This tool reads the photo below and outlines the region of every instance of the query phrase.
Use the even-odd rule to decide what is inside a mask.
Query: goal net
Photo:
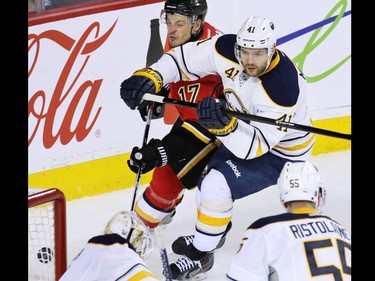
[[[66,202],[64,194],[59,189],[53,188],[49,189],[29,188],[28,191],[28,281],[57,281],[65,271],[67,266],[66,220]]]

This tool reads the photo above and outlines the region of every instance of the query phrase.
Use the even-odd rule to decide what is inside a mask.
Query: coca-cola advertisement
[[[134,1],[133,5],[115,6],[82,15],[66,12],[65,19],[61,19],[61,9],[54,20],[29,20],[28,41],[28,143],[29,184],[43,186],[58,185],[64,190],[80,188],[91,192],[80,191],[78,195],[72,193],[69,198],[132,186],[135,177],[125,164],[132,147],[141,145],[145,125],[137,110],[130,110],[120,97],[120,84],[136,70],[151,64],[162,55],[166,38],[166,26],[158,21],[165,1],[150,1],[146,4]],[[236,33],[241,24],[250,14],[263,15],[273,18],[278,24],[279,48],[289,54],[299,65],[310,80],[311,98],[309,102],[314,120],[350,116],[351,109],[351,43],[351,1],[318,1],[287,1],[282,3],[277,0],[256,3],[252,1],[243,1],[208,0],[207,20],[225,33]],[[162,118],[151,121],[150,138],[160,138],[170,131],[171,125]],[[80,170],[77,175],[72,172],[76,168]],[[52,171],[57,172],[52,177],[48,174]],[[96,190],[92,191],[95,184]]]

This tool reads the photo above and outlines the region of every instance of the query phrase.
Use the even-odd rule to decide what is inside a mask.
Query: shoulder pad
[[[220,36],[217,40],[215,46],[217,52],[222,56],[236,63],[238,63],[237,59],[236,59],[234,50],[234,46],[236,42],[236,35],[234,34],[227,34]]]
[[[270,71],[259,77],[262,81],[262,84],[268,95],[276,104],[283,106],[290,107],[294,106],[297,102],[300,93],[299,82],[298,78],[299,74],[296,68],[291,60],[286,56],[278,51],[277,59],[277,63]]]

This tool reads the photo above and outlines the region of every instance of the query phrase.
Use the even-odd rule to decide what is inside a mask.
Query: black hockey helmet
[[[196,16],[196,19],[201,19],[203,22],[205,18],[207,13],[208,8],[206,0],[168,0],[165,2],[164,9],[165,13],[170,14],[177,14],[184,15],[192,17]]]

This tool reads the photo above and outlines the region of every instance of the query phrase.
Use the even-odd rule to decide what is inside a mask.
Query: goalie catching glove
[[[131,153],[130,158],[127,162],[130,169],[135,173],[137,173],[139,168],[141,168],[141,174],[144,174],[150,171],[156,167],[165,166],[168,162],[168,158],[166,150],[161,140],[155,139],[151,139],[149,143],[142,148],[136,147],[133,148]]]
[[[237,123],[237,118],[228,116],[222,112],[222,109],[227,109],[227,102],[223,99],[217,99],[210,97],[205,97],[203,100],[198,102],[197,106],[198,122],[205,127],[212,133],[219,136],[224,136],[235,130],[237,127],[238,121]]]
[[[145,68],[135,71],[132,76],[125,80],[121,83],[120,92],[121,97],[129,108],[133,110],[137,108],[139,110],[149,105],[151,103],[148,101],[142,101],[142,97],[143,97],[145,93],[156,94],[161,90],[162,86],[162,76],[158,72],[153,70],[149,68]]]

